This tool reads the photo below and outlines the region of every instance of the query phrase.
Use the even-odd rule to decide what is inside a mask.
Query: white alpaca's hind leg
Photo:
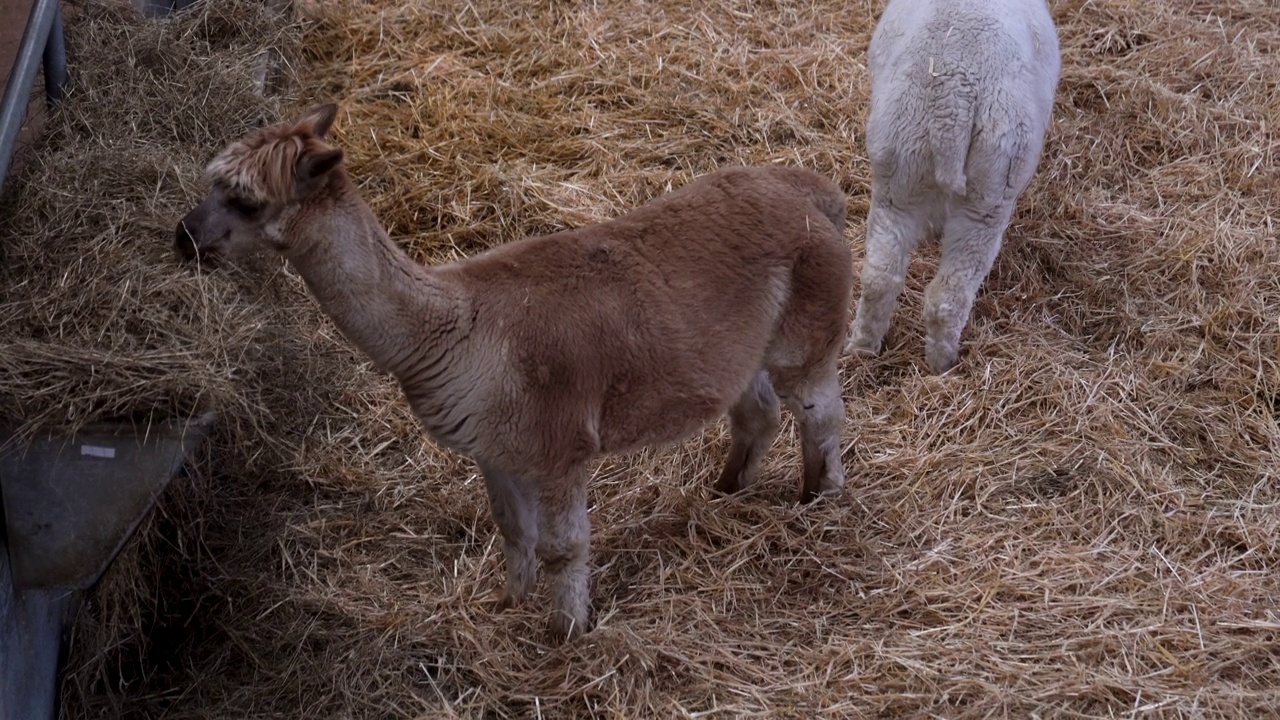
[[[861,293],[845,352],[867,355],[878,354],[905,281],[911,253],[925,231],[926,219],[920,211],[904,211],[889,204],[882,193],[873,192],[872,202],[868,217],[868,230],[865,259],[861,273]]]
[[[968,209],[957,209],[950,214],[943,229],[939,270],[926,289],[923,316],[926,331],[925,348],[926,363],[933,374],[941,374],[956,365],[962,332],[967,325],[976,294],[991,269],[1001,245],[1003,234],[1011,215],[1011,207],[978,213]]]

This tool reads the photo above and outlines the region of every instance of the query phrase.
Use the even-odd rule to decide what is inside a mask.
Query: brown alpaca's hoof
[[[719,496],[729,496],[739,492],[742,486],[737,472],[726,472],[712,485],[713,494]]]
[[[520,604],[520,600],[512,596],[505,588],[499,588],[493,591],[492,596],[495,603],[495,608],[496,612],[503,612],[516,607]]]
[[[825,489],[818,491],[803,489],[800,494],[799,499],[799,503],[803,505],[812,503],[819,500],[830,501],[834,501],[838,500],[844,496],[844,490],[842,486],[837,488]]]
[[[563,642],[572,641],[580,637],[590,630],[588,622],[580,622],[561,612],[553,612],[549,628],[553,640]]]

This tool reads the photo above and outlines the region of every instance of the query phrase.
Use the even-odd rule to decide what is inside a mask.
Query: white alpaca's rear
[[[889,0],[868,49],[872,86],[866,145],[872,166],[872,198],[861,294],[847,350],[868,354],[878,353],[903,285],[912,248],[927,234],[941,237],[941,259],[938,272],[927,288],[924,306],[927,365],[936,374],[953,367],[976,293],[992,266],[1017,200],[1034,174],[1050,119],[1060,66],[1057,32],[1044,0]]]

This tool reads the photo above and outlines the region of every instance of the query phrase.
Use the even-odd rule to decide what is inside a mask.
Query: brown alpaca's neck
[[[328,187],[317,192],[289,229],[294,250],[286,254],[328,316],[332,318],[343,334],[371,359],[378,368],[393,373],[406,387],[413,380],[424,360],[439,359],[466,334],[463,296],[448,286],[435,272],[413,261],[391,241],[372,212],[340,169],[334,171]]]

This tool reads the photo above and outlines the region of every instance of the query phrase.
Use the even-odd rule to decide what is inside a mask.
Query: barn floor
[[[826,0],[544,3],[468,0],[305,3],[287,20],[254,0],[216,0],[165,21],[144,22],[118,0],[77,0],[67,6],[71,96],[50,115],[41,155],[8,182],[0,212],[0,413],[33,431],[117,417],[143,422],[218,408],[221,421],[192,478],[175,483],[91,598],[74,627],[61,701],[65,718],[812,717],[1262,717],[1280,714],[1280,265],[1273,214],[1280,208],[1280,6],[1268,0],[1064,0],[1054,3],[1064,66],[1045,156],[976,305],[959,368],[942,378],[924,374],[919,301],[937,252],[919,252],[883,356],[845,362],[847,498],[797,507],[798,451],[788,421],[758,487],[736,498],[714,498],[709,490],[728,442],[721,426],[681,445],[603,461],[592,484],[595,630],[575,644],[550,643],[540,603],[498,614],[491,595],[501,582],[500,545],[474,465],[427,442],[390,384],[340,339],[287,267],[266,257],[241,270],[180,271],[169,253],[173,223],[202,192],[201,165],[248,128],[335,98],[343,104],[335,134],[364,193],[399,243],[424,262],[461,257],[507,241],[608,218],[716,166],[798,162],[835,177],[850,195],[849,240],[860,263],[869,185],[862,140],[869,88],[864,53],[882,3]],[[284,60],[282,93],[256,94],[268,49]]]

